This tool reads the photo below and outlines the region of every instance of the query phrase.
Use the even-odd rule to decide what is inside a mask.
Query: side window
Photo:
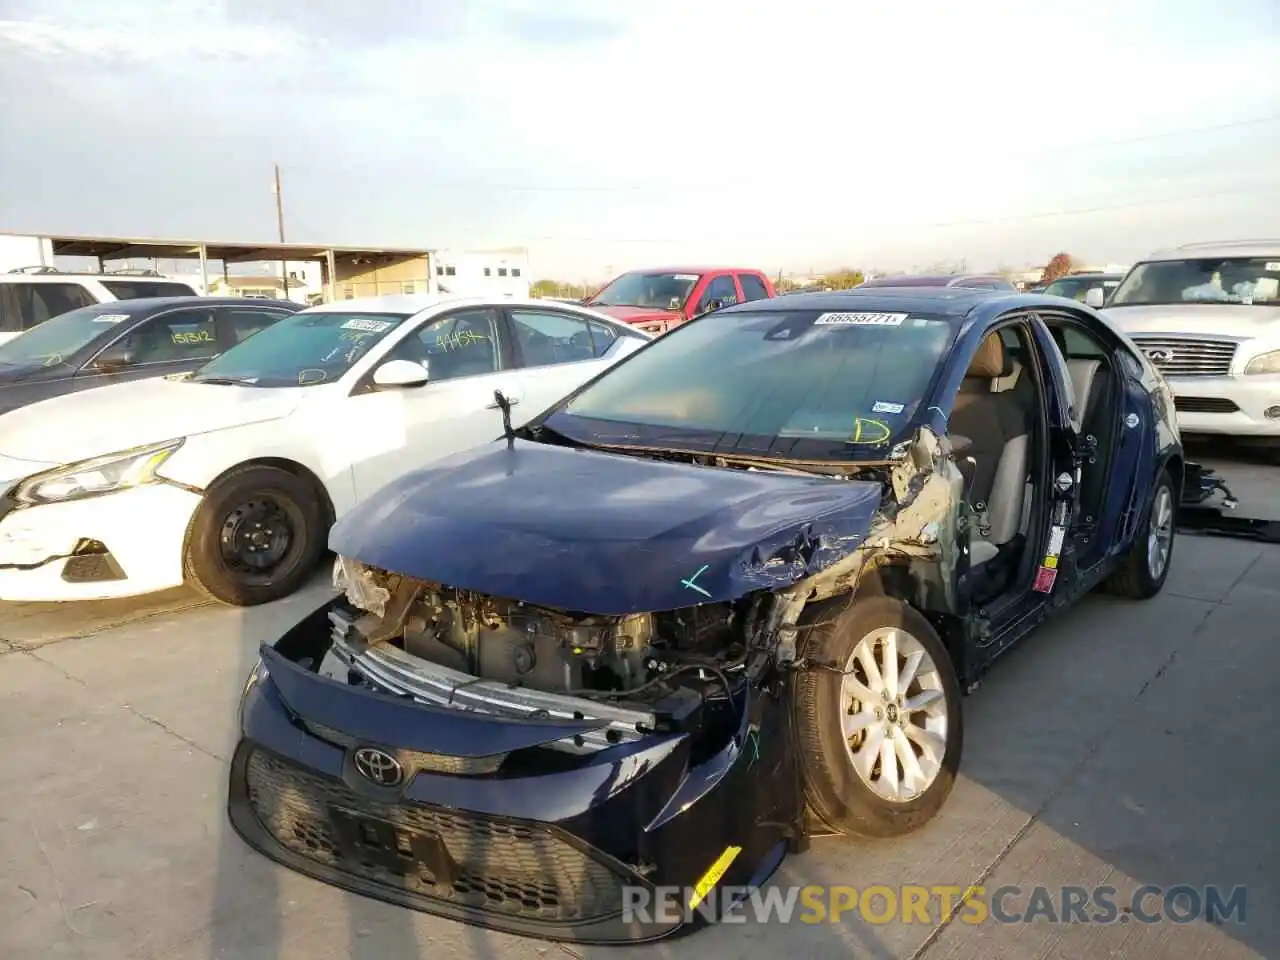
[[[123,343],[134,353],[134,364],[158,363],[211,358],[219,352],[216,324],[211,309],[192,309],[176,311],[148,320],[128,334]]]
[[[26,330],[52,317],[99,302],[82,285],[69,283],[19,283],[8,285],[21,326],[16,329]]]
[[[288,315],[284,312],[259,310],[240,308],[226,308],[219,311],[229,331],[229,344],[237,344],[266,328]]]
[[[595,357],[599,357],[609,350],[618,337],[618,333],[612,328],[604,324],[589,320],[588,327],[591,335]]]
[[[768,298],[768,291],[762,280],[756,275],[744,273],[737,276],[742,289],[744,300],[751,301]]]
[[[435,382],[495,372],[498,368],[498,328],[496,311],[488,308],[457,310],[431,321],[406,338],[392,350],[386,359],[407,359],[427,366],[431,382]]]
[[[608,346],[599,347],[595,339],[602,334],[602,325],[591,323],[584,319],[563,314],[524,309],[512,309],[510,313],[520,358],[525,367],[534,367],[590,360],[599,355]]]
[[[737,302],[737,291],[732,274],[723,274],[712,279],[699,302],[696,312],[700,313],[704,311],[712,300],[720,300],[723,306]]]

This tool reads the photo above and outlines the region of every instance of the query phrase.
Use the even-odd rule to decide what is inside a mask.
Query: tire
[[[211,599],[233,606],[252,606],[276,600],[295,592],[310,576],[326,549],[329,510],[321,494],[309,480],[273,466],[247,466],[228,473],[208,490],[189,527],[184,554],[184,578],[195,589]]]
[[[897,837],[919,828],[937,814],[952,790],[964,744],[959,681],[950,655],[931,624],[913,607],[891,597],[873,596],[855,601],[831,621],[813,624],[805,630],[803,655],[817,662],[836,665],[834,669],[810,669],[797,675],[794,711],[808,809],[824,825],[846,835],[880,838]],[[876,698],[877,688],[862,666],[847,667],[864,641],[870,646],[876,636],[894,637],[901,671],[904,652],[923,654],[922,666],[908,690],[907,700],[918,699],[928,686],[935,703],[928,710],[913,713],[914,721],[930,724],[930,738],[939,744],[930,752],[932,770],[918,738],[926,735],[913,723],[908,737],[905,714],[897,716],[898,726],[891,725],[899,703]],[[887,729],[894,741],[893,761],[902,782],[903,749],[909,750],[924,774],[933,773],[927,784],[888,798],[882,760],[874,762],[876,742],[884,743]],[[846,740],[845,717],[875,717],[877,707],[881,714]],[[853,707],[846,688],[850,678],[859,685],[863,696],[876,705]],[[854,755],[872,763],[864,776],[855,765]]]
[[[1150,599],[1159,593],[1167,579],[1172,560],[1176,536],[1178,501],[1175,485],[1168,471],[1163,470],[1158,478],[1133,541],[1120,566],[1107,581],[1107,592],[1126,598],[1138,600]],[[1164,544],[1163,554],[1157,570],[1152,569],[1158,564],[1153,561],[1159,544]],[[1167,532],[1163,539],[1157,533],[1158,526]]]

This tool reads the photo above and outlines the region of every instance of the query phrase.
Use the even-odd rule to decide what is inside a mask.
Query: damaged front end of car
[[[511,556],[492,555],[493,577],[468,576],[444,561],[434,568],[470,581],[462,584],[373,561],[339,542],[333,582],[340,593],[263,651],[242,703],[242,740],[233,762],[229,811],[238,832],[256,849],[301,872],[383,900],[522,935],[589,943],[644,942],[695,928],[725,908],[708,893],[719,886],[758,886],[816,827],[806,821],[803,772],[797,766],[790,692],[797,671],[832,668],[806,657],[805,631],[831,602],[848,602],[864,592],[892,592],[945,625],[963,618],[955,583],[967,571],[967,507],[947,441],[924,428],[882,462],[822,480],[790,478],[788,510],[807,499],[827,502],[801,523],[757,499],[734,516],[737,531],[759,524],[752,536],[735,542],[724,526],[691,531],[697,542],[729,544],[734,562],[662,573],[662,586],[649,589],[645,558],[664,564],[657,541],[638,542],[629,599],[608,610],[584,578],[581,604],[547,602],[575,596],[573,583],[521,596],[502,566],[521,567]],[[509,458],[504,475],[520,475],[520,446],[491,454]],[[717,463],[723,475],[749,468]]]

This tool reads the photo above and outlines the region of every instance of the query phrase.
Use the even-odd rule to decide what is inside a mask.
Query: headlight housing
[[[184,443],[181,439],[114,453],[60,467],[29,477],[15,488],[12,496],[23,505],[35,505],[74,500],[120,491],[156,481],[156,470]]]
[[[1245,369],[1245,374],[1280,374],[1280,350],[1263,353],[1249,361]]]

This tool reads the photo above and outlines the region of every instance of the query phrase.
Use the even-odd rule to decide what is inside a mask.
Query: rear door
[[[772,296],[768,286],[758,274],[750,272],[742,272],[737,275],[738,283],[744,302],[767,299]]]
[[[218,336],[220,352],[229,349],[294,312],[280,307],[262,306],[215,306],[214,314],[218,322]]]
[[[619,335],[609,325],[571,312],[539,307],[511,307],[506,310],[506,319],[510,329],[514,363],[521,372],[522,408],[518,418],[513,415],[514,422],[525,422],[549,408],[565,396],[609,366],[612,360],[605,357]]]

